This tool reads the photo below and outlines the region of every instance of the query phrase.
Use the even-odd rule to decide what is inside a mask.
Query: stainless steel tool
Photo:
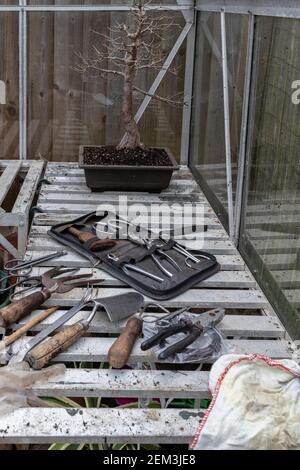
[[[28,274],[32,271],[32,267],[48,261],[53,259],[59,257],[66,255],[68,253],[64,250],[60,250],[51,254],[37,258],[27,260],[19,259],[14,259],[7,261],[3,268],[11,274],[15,274],[22,269],[22,275]]]
[[[126,274],[130,274],[126,271],[133,271],[138,273],[158,282],[164,282],[164,279],[149,272],[132,264],[127,263],[123,263],[120,267]],[[109,260],[115,261],[115,262],[119,260],[118,256],[110,252],[107,256]]]

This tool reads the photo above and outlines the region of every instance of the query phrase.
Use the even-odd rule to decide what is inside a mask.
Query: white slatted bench
[[[28,227],[29,213],[36,191],[39,182],[46,162],[30,160],[23,162],[19,160],[14,161],[8,160],[2,160],[0,163],[0,227],[18,227],[18,246],[17,250],[0,232],[0,244],[4,246],[14,257],[22,257],[25,251],[28,233]],[[10,211],[5,211],[2,206],[12,186],[17,180],[20,185],[20,189],[18,194]]]
[[[18,410],[12,415],[0,418],[0,441],[11,443],[125,443],[189,443],[205,411],[200,409],[200,399],[211,397],[208,390],[209,363],[203,365],[202,370],[188,370],[185,366],[172,367],[158,362],[150,351],[142,352],[139,347],[140,341],[135,345],[129,362],[133,368],[126,370],[114,370],[102,368],[87,368],[87,363],[81,368],[72,368],[71,363],[78,362],[99,364],[107,361],[107,351],[125,322],[112,323],[103,315],[98,314],[91,325],[88,334],[67,350],[55,358],[55,362],[64,362],[68,365],[65,377],[32,387],[33,392],[39,396],[64,397],[123,397],[140,399],[140,408],[78,408],[74,409],[48,408]],[[205,217],[208,229],[205,233],[203,248],[215,253],[221,266],[221,271],[178,297],[161,303],[171,308],[187,305],[201,308],[226,307],[226,315],[220,325],[221,330],[227,339],[228,351],[239,353],[261,353],[278,359],[290,357],[291,352],[284,330],[252,276],[188,170],[182,169],[175,174],[169,187],[159,195],[144,193],[128,194],[128,201],[147,204],[161,202],[172,204],[178,200],[203,202]],[[49,163],[45,176],[52,184],[42,186],[37,206],[45,212],[35,215],[27,246],[27,253],[35,257],[55,251],[60,245],[47,236],[47,231],[52,224],[75,217],[96,209],[98,204],[118,202],[118,195],[114,193],[91,193],[84,183],[83,172],[74,164],[61,164]],[[81,298],[83,290],[75,288],[72,292],[49,299],[45,305],[60,305],[60,309],[33,330],[37,331],[51,323]],[[78,267],[82,273],[90,272],[89,263],[67,248],[68,255],[35,268],[33,274],[40,274],[50,266],[64,264]],[[103,277],[99,293],[104,296],[117,294],[131,290],[118,280],[94,268],[92,277]],[[195,409],[147,408],[143,399],[160,398],[162,406],[172,399],[195,399]],[[15,351],[30,338],[25,337],[14,345]],[[86,311],[80,311],[72,322],[86,316]],[[186,241],[186,245],[192,247],[194,242]],[[38,309],[33,315],[42,310]]]

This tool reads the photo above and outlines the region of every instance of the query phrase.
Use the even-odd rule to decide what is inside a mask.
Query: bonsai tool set
[[[66,223],[66,222],[52,226],[48,232],[49,236],[66,246],[70,247],[82,256],[88,259],[92,265],[106,272],[150,298],[158,300],[164,300],[172,298],[184,292],[198,283],[217,272],[220,268],[215,256],[205,251],[191,252],[172,238],[166,239],[160,234],[156,234],[141,226],[137,226],[115,214],[106,213],[102,215],[92,212]],[[101,244],[99,250],[96,245],[100,240]],[[84,240],[84,234],[88,234],[88,239]]]

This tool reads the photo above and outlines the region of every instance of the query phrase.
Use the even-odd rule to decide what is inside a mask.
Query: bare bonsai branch
[[[133,100],[133,90],[137,92],[169,104],[183,105],[183,101],[170,97],[162,97],[155,93],[151,94],[135,85],[135,81],[140,73],[145,69],[161,69],[165,60],[165,55],[162,51],[161,42],[168,39],[168,33],[173,38],[175,28],[179,27],[169,15],[149,13],[146,8],[150,3],[143,0],[131,0],[132,4],[126,23],[117,23],[109,28],[110,36],[99,32],[95,32],[101,39],[101,49],[93,45],[93,57],[85,57],[81,54],[77,54],[79,61],[74,68],[81,73],[93,71],[97,73],[100,78],[110,75],[122,78],[123,82],[122,115],[125,131],[125,136],[117,148],[125,148],[144,147],[140,137],[138,127],[134,119]],[[175,69],[169,68],[169,73],[176,73]]]
[[[134,85],[133,88],[133,89],[142,94],[146,96],[150,96],[150,97],[162,102],[173,105],[179,105],[181,106],[182,104],[187,105],[182,99],[180,100],[175,100],[174,97],[163,97],[159,95],[156,93],[150,93]]]

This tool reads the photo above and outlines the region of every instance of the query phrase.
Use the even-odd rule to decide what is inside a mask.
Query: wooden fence
[[[72,68],[76,63],[76,52],[91,56],[93,43],[101,47],[101,39],[94,31],[109,34],[109,27],[116,21],[124,21],[126,13],[114,12],[29,12],[28,17],[28,92],[28,158],[43,158],[50,161],[76,161],[78,157],[78,145],[83,144],[116,144],[122,136],[120,117],[121,80],[102,80],[92,75],[83,76]],[[0,62],[0,79],[5,82],[6,100],[0,107],[0,158],[18,158],[19,115],[18,82],[18,13],[1,13],[0,14],[1,45]],[[143,139],[147,145],[168,146],[179,158],[182,115],[182,109],[152,100],[140,122]],[[163,96],[172,96],[183,91],[184,81],[185,44],[175,58],[174,64],[178,69],[178,76],[166,75],[158,91]],[[138,85],[142,88],[149,88],[157,72],[150,71],[141,75]],[[166,36],[161,42],[161,48],[167,55],[180,32],[179,27],[172,38]],[[181,12],[169,12],[182,27],[184,21]],[[135,99],[136,109],[141,102],[143,96],[136,94]]]

